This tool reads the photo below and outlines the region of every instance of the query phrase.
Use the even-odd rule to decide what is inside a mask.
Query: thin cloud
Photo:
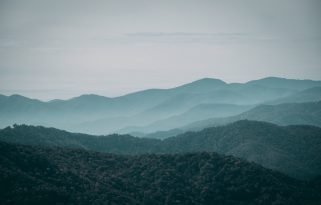
[[[132,33],[126,33],[124,36],[125,39],[137,41],[161,42],[180,43],[217,43],[242,42],[255,39],[256,37],[247,33],[241,33],[233,32],[229,33],[223,32],[212,33],[198,32],[136,32]]]
[[[288,43],[311,42],[321,42],[321,36],[316,35],[294,36],[284,36],[266,35],[250,33],[233,32],[227,33],[229,32],[206,33],[198,32],[135,32],[133,33],[127,33],[122,37],[129,40],[131,39],[137,41],[142,40],[140,41],[148,40],[146,41],[167,42],[165,41],[172,42],[197,43],[252,43],[257,42],[264,43],[279,42]]]
[[[226,33],[222,32],[216,33],[209,33],[191,32],[137,32],[133,33],[127,33],[126,36],[131,37],[242,37],[250,35],[246,33],[236,33],[238,32],[232,33]]]

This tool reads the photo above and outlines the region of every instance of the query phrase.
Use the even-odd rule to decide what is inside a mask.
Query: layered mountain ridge
[[[141,91],[118,97],[110,98],[102,96],[92,95],[84,95],[67,100],[54,100],[47,102],[27,98],[19,95],[5,96],[0,96],[0,127],[4,128],[15,123],[37,125],[50,126],[75,132],[81,132],[93,134],[105,134],[127,130],[126,132],[133,132],[132,127],[142,127],[154,124],[154,128],[147,132],[152,132],[165,130],[183,126],[196,121],[216,117],[226,117],[236,115],[246,111],[257,105],[267,103],[287,102],[288,103],[299,101],[300,96],[305,96],[306,101],[315,101],[320,99],[320,93],[321,81],[303,80],[296,80],[271,77],[244,83],[226,83],[218,79],[205,78],[197,81],[173,88],[167,89],[152,89]],[[166,121],[178,122],[180,118],[186,120],[172,126],[160,125]],[[205,105],[213,105],[211,111],[205,111],[199,108]]]

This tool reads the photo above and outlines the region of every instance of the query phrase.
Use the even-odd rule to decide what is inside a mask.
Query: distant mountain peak
[[[271,82],[276,81],[287,82],[285,81],[291,82],[295,82],[293,81],[300,82],[298,81],[305,82],[303,81],[308,82],[321,82],[317,80],[305,79],[300,79],[288,78],[272,76],[267,76],[269,77],[260,78],[262,79],[252,80],[247,83],[254,82]]]
[[[7,97],[12,98],[17,98],[26,99],[30,99],[26,97],[18,94],[14,94]]]
[[[40,100],[27,97],[17,94],[13,94],[14,95],[6,96],[5,97],[10,100],[25,102],[28,101],[32,102],[30,101],[37,102],[43,102]]]
[[[109,98],[104,96],[93,94],[85,94],[81,95],[77,97],[72,98],[69,100],[81,100],[79,99],[83,100],[87,100],[102,99],[111,99]]]
[[[271,88],[284,89],[294,90],[298,91],[313,87],[321,86],[321,81],[312,80],[302,79],[290,79],[278,77],[274,77],[270,76],[272,77],[268,77],[256,80],[253,80],[246,83],[247,85],[251,85],[267,87]]]
[[[226,84],[225,82],[219,79],[209,78],[204,78],[197,80],[187,84],[180,86],[173,89],[179,89],[189,91],[208,91],[215,88],[222,86],[225,86]]]
[[[281,77],[271,76],[270,76],[260,79],[257,80],[289,80],[287,78]]]
[[[224,85],[222,84],[226,84],[225,82],[219,79],[213,78],[204,78],[197,80],[190,83],[190,84],[201,83],[218,83]]]

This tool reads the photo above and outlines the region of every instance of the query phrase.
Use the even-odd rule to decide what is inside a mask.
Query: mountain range
[[[243,83],[227,83],[218,79],[207,78],[169,89],[149,89],[113,98],[89,94],[66,100],[52,100],[47,102],[18,95],[0,96],[0,204],[171,204],[235,204],[239,205],[252,204],[284,204],[317,205],[321,203],[321,81],[300,80],[270,77]]]
[[[194,82],[170,89],[152,89],[141,91],[118,97],[112,98],[90,94],[77,97],[67,100],[54,100],[46,102],[17,95],[8,96],[0,95],[0,127],[4,128],[15,123],[21,124],[40,125],[59,128],[75,132],[80,132],[92,134],[105,134],[117,132],[123,133],[140,132],[151,132],[162,131],[177,128],[201,120],[205,120],[209,118],[219,118],[237,115],[246,111],[260,104],[272,104],[315,101],[321,100],[321,81],[284,79],[282,78],[270,77],[245,83],[227,83],[217,79],[205,78]],[[138,127],[150,127],[145,130],[135,129]]]
[[[225,117],[218,117],[202,120],[186,123],[190,118],[184,119],[184,115],[174,117],[163,120],[158,123],[153,123],[149,125],[141,127],[130,127],[120,130],[120,133],[130,133],[135,136],[150,138],[158,138],[162,139],[189,131],[195,131],[210,127],[226,124],[241,120],[252,120],[269,122],[280,125],[311,125],[321,127],[321,101],[315,101],[317,102],[297,103],[288,103],[272,105],[259,105],[249,110],[233,116]],[[216,109],[212,109],[208,112],[210,113]],[[197,117],[193,119],[198,119]]]

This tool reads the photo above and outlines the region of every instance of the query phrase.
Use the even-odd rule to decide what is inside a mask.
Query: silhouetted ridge
[[[307,89],[311,87],[321,86],[320,81],[308,80],[290,79],[275,77],[268,77],[262,79],[250,81],[246,84],[265,86],[265,87],[278,88],[295,89],[302,90]]]
[[[202,79],[194,81],[190,83],[180,86],[178,87],[182,88],[183,87],[194,86],[198,87],[197,86],[203,87],[201,86],[220,86],[225,85],[227,84],[223,81],[219,79],[209,78],[202,78]]]
[[[293,94],[270,102],[272,104],[291,103],[301,103],[310,102],[321,101],[321,87],[313,87]]]
[[[226,124],[245,119],[256,121],[264,121],[280,125],[311,125],[321,127],[321,114],[320,116],[321,108],[321,101],[315,101],[317,102],[295,103],[288,103],[273,105],[259,105],[253,108],[238,115],[222,118],[212,118],[205,120],[197,121],[193,123],[184,126],[177,129],[184,130],[200,130],[209,127]]]
[[[246,111],[256,105],[264,103],[276,104],[280,102],[302,102],[320,100],[320,94],[316,91],[312,92],[308,91],[304,94],[303,90],[315,87],[321,87],[321,81],[300,80],[296,80],[276,78],[269,78],[243,83],[227,83],[218,79],[205,78],[187,84],[172,88],[166,89],[149,89],[117,97],[110,98],[91,94],[77,97],[67,100],[53,100],[48,102],[44,102],[23,97],[0,97],[0,129],[15,123],[37,125],[49,126],[74,132],[78,132],[94,134],[124,133],[139,132],[148,133],[173,129],[201,120],[205,120],[211,118],[232,116],[240,113]],[[217,109],[219,111],[204,112],[204,109],[192,110],[194,108],[203,104],[213,104],[213,110]],[[189,111],[193,112],[188,116],[180,116],[185,120],[178,120],[174,117],[188,113]],[[217,108],[219,104],[222,105],[222,109]],[[172,122],[163,122],[167,119]],[[228,105],[232,109],[227,109]]]
[[[203,78],[203,79],[198,80],[175,88],[174,89],[182,91],[187,90],[185,91],[200,92],[205,92],[212,91],[222,86],[228,85],[223,81],[218,79],[207,78]]]
[[[103,96],[92,94],[84,94],[86,95],[81,95],[81,96],[70,99],[71,100],[75,101],[78,100],[84,101],[97,100],[106,100],[110,99],[110,98]]]

